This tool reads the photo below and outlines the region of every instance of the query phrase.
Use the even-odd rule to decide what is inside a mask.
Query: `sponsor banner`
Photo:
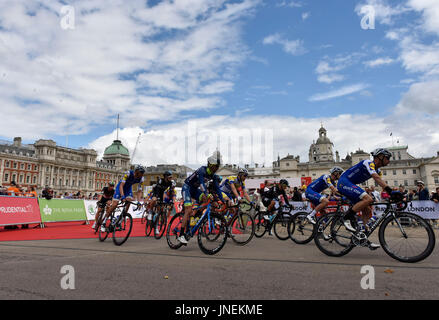
[[[292,209],[291,213],[294,214],[298,212],[312,212],[311,203],[307,201],[302,202],[298,202],[294,201],[289,203],[293,206],[293,211]]]
[[[437,204],[433,201],[429,200],[422,200],[418,201],[413,201],[409,203],[407,208],[404,211],[416,214],[426,219],[439,219],[439,204]]]
[[[37,198],[11,197],[0,197],[0,225],[13,225],[22,224],[37,223],[41,223],[41,218]]]
[[[80,221],[86,220],[87,218],[86,212],[84,204],[84,200],[77,200],[55,199],[48,200],[44,199],[38,199],[39,204],[40,208],[41,220],[43,223],[48,222]]]
[[[87,220],[95,220],[95,218],[97,211],[97,205],[96,207],[97,200],[84,200],[84,207],[86,212]]]

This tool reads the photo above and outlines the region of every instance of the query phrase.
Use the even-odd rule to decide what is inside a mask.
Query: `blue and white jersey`
[[[339,180],[347,179],[349,181],[354,184],[360,184],[370,179],[374,173],[378,174],[380,176],[382,175],[381,171],[375,167],[375,163],[371,160],[364,160],[345,171],[341,176]]]
[[[133,185],[135,184],[139,184],[139,186],[138,190],[143,190],[144,182],[144,177],[138,178],[136,179],[134,176],[134,171],[132,170],[126,171],[123,177],[119,182],[116,187],[116,190],[119,190],[119,187],[122,182],[124,182],[124,190],[130,190]]]
[[[332,187],[334,187],[332,179],[331,179],[330,175],[326,174],[324,174],[313,182],[306,188],[316,192],[319,193],[320,193],[326,189]]]

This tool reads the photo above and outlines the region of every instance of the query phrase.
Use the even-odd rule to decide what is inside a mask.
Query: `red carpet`
[[[46,223],[44,228],[38,227],[34,228],[37,224],[29,225],[29,229],[21,229],[21,225],[19,229],[9,230],[5,230],[4,227],[0,227],[0,241],[10,241],[33,240],[67,239],[98,238],[98,233],[95,234],[91,227],[93,222],[88,225],[84,225],[83,222],[58,222],[56,223]],[[145,224],[141,223],[140,219],[134,219],[133,228],[130,237],[141,237],[145,236]]]

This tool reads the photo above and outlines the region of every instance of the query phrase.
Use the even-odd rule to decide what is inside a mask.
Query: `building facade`
[[[47,186],[53,189],[56,195],[75,193],[80,192],[84,195],[94,194],[101,191],[106,184],[111,181],[117,182],[121,179],[123,172],[129,169],[129,156],[125,147],[119,153],[115,151],[114,145],[119,145],[118,140],[105,150],[103,160],[97,161],[97,151],[90,149],[73,149],[59,146],[52,140],[39,140],[31,145],[22,145],[21,138],[15,137],[13,143],[4,142],[0,144],[0,169],[1,185],[8,186],[14,181],[25,189],[29,187],[35,187],[39,193]]]
[[[307,179],[308,183],[329,172],[332,167],[338,166],[346,170],[361,161],[371,158],[370,154],[360,149],[347,155],[342,160],[337,150],[334,157],[333,149],[334,145],[328,137],[326,129],[322,126],[319,130],[319,138],[311,144],[309,151],[309,162],[300,162],[300,156],[288,155],[275,161],[270,169],[266,168],[262,171],[258,168],[249,169],[250,173],[255,172],[250,178],[257,179],[269,179],[278,180],[283,178],[295,181],[303,181]],[[381,169],[383,173],[383,178],[389,186],[394,187],[404,186],[407,189],[415,189],[418,180],[422,180],[427,188],[432,192],[439,186],[439,151],[435,156],[423,158],[416,158],[409,154],[408,150],[408,146],[394,146],[386,148],[392,153],[392,159],[388,166]],[[374,180],[364,182],[363,187],[372,185],[377,186]]]

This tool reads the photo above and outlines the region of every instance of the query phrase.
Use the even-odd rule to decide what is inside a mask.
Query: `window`
[[[407,174],[406,169],[403,169],[403,174],[406,175]]]
[[[5,161],[5,167],[8,168],[9,168],[9,161]]]
[[[394,186],[398,186],[398,181],[395,180],[394,182]]]
[[[404,186],[406,186],[407,188],[408,184],[408,180],[404,180]]]
[[[17,163],[15,161],[13,164],[13,168],[16,169],[17,167]]]
[[[27,169],[29,172],[31,170],[31,166],[32,165],[28,164]]]
[[[24,170],[24,164],[22,164],[24,163],[20,164],[20,169],[23,170]]]
[[[16,174],[12,174],[12,181],[15,181],[16,179]]]
[[[393,175],[396,175],[396,170],[393,170]]]
[[[439,176],[435,176],[434,178],[434,182],[435,184],[439,184]]]
[[[7,182],[9,181],[9,174],[7,173],[5,173],[4,177],[4,181]]]
[[[26,184],[29,184],[30,182],[30,176],[27,176],[26,179]]]
[[[289,163],[286,163],[286,166],[289,166]]]
[[[36,184],[37,176],[34,176],[33,179],[33,184]]]
[[[413,174],[416,174],[417,173],[416,169],[413,169]]]
[[[383,170],[383,175],[387,176],[385,175],[387,175],[387,171],[385,170]]]

